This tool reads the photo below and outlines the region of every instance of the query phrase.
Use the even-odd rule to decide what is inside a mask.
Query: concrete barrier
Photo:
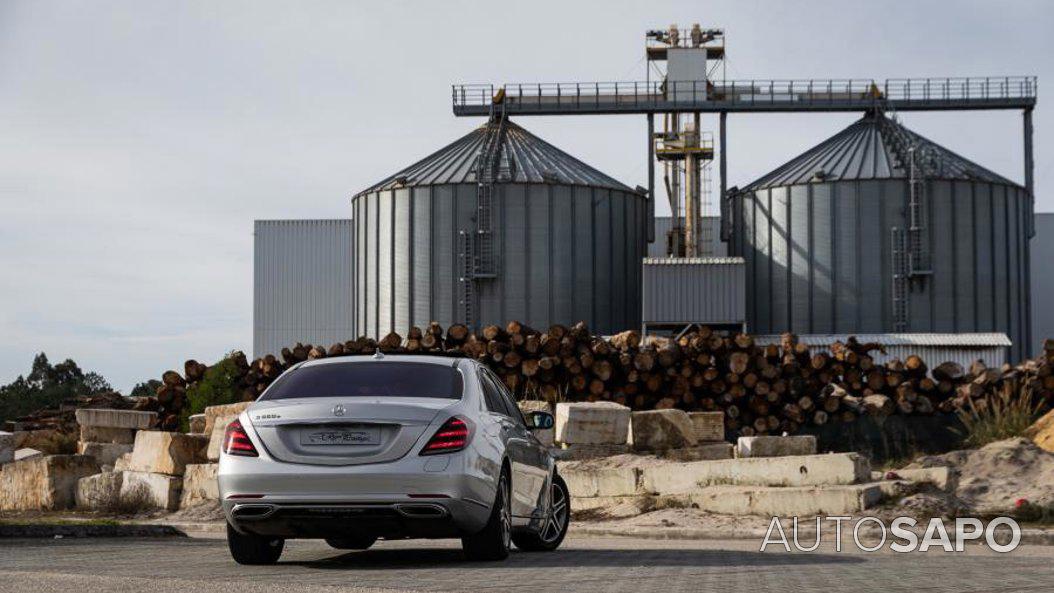
[[[156,431],[141,431],[137,433],[134,448],[129,458],[119,457],[120,466],[132,471],[174,475],[183,475],[186,464],[205,463],[205,452],[208,442],[204,435],[193,435]]]
[[[832,485],[844,485],[865,482],[870,478],[870,466],[867,459],[855,453],[766,458],[755,458],[677,463],[659,465],[642,469],[641,480],[643,491],[655,494],[673,494],[690,493],[707,486],[720,485],[782,486],[786,487]]]
[[[139,430],[151,428],[157,421],[157,413],[144,411],[82,408],[76,410],[75,415],[78,424],[85,426],[132,429]]]
[[[817,441],[814,435],[781,436],[765,435],[766,436],[738,437],[736,456],[742,458],[791,456],[800,455],[812,455],[817,453]]]
[[[803,487],[714,486],[710,486],[690,495],[691,503],[702,511],[731,515],[794,516],[831,515],[850,515],[872,507],[882,499],[881,489],[876,484],[857,484],[841,486]]]
[[[663,451],[690,447],[694,447],[697,443],[694,425],[686,412],[679,409],[664,409],[632,412],[629,434],[629,442],[636,451]]]
[[[133,471],[124,471],[122,477],[122,483],[120,489],[120,497],[125,504],[142,504],[148,507],[172,511],[177,510],[179,506],[182,484],[182,478],[162,474]]]
[[[623,496],[630,496],[638,493],[638,484],[639,470],[634,468],[612,468],[608,469],[575,470],[573,469],[561,470],[560,475],[564,478],[572,497]]]
[[[613,402],[581,402],[569,403],[557,403],[555,417],[556,439],[559,443],[576,444],[627,444],[631,412],[630,408]]]

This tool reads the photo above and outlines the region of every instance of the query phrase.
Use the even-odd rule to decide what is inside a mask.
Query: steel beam
[[[654,114],[650,113],[647,116],[647,126],[648,130],[647,143],[648,165],[648,215],[647,238],[649,243],[655,241],[655,206],[656,202],[655,189],[655,178],[654,132]]]

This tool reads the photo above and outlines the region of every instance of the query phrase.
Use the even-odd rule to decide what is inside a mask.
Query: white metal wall
[[[998,367],[1006,362],[1011,344],[1010,339],[1003,333],[946,334],[925,333],[892,333],[888,334],[859,334],[855,336],[861,343],[876,342],[883,345],[886,354],[877,351],[871,352],[875,363],[884,364],[893,359],[904,360],[912,354],[920,356],[930,369],[944,362],[957,362],[965,368],[980,358],[989,367]],[[831,345],[836,342],[846,342],[849,334],[799,335],[799,340],[809,346],[811,350],[828,352]],[[779,344],[781,339],[780,335],[771,334],[755,336],[755,342],[760,345]]]
[[[354,228],[351,220],[261,220],[254,223],[254,298],[253,357],[259,357],[269,353],[276,354],[284,347],[300,342],[328,346],[354,337],[352,263]]]

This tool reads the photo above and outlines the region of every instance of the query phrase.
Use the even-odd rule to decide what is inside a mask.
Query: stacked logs
[[[475,333],[459,323],[445,329],[433,321],[427,328],[412,327],[405,336],[392,332],[379,340],[363,337],[325,347],[301,343],[250,362],[236,352],[243,400],[253,400],[290,366],[305,360],[339,356],[368,355],[374,352],[463,356],[476,359],[489,366],[518,397],[554,401],[613,401],[638,409],[673,408],[724,411],[728,429],[739,435],[797,433],[803,426],[852,421],[862,415],[876,416],[945,413],[982,401],[1010,385],[1027,385],[1047,403],[1054,397],[1054,340],[1043,356],[1014,367],[990,369],[979,362],[966,369],[955,363],[942,363],[930,369],[918,355],[877,365],[872,355],[882,346],[850,339],[823,351],[812,351],[792,334],[785,334],[779,344],[756,345],[753,337],[745,334],[724,335],[704,327],[675,339],[643,338],[634,330],[607,337],[593,335],[584,323],[552,326],[542,332],[514,320],[504,326],[490,325]],[[155,399],[165,428],[177,427],[187,388],[202,377],[206,368],[195,361],[187,361],[184,375],[167,371]]]

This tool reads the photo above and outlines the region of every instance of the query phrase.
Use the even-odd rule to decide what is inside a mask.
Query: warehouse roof
[[[885,179],[905,179],[909,177],[909,166],[905,158],[907,147],[914,145],[924,159],[916,159],[926,170],[926,176],[932,178],[984,182],[1009,185],[1017,184],[927,139],[903,126],[895,119],[876,111],[867,114],[843,130],[745,187],[744,191],[791,185],[835,181]]]
[[[544,183],[587,186],[637,193],[633,189],[564,152],[512,122],[507,120],[507,129],[499,157],[505,165],[500,169],[507,172],[496,179],[500,183]],[[478,157],[488,135],[498,134],[498,124],[491,122],[481,126],[432,154],[360,192],[356,195],[397,188],[443,184],[475,183]]]

